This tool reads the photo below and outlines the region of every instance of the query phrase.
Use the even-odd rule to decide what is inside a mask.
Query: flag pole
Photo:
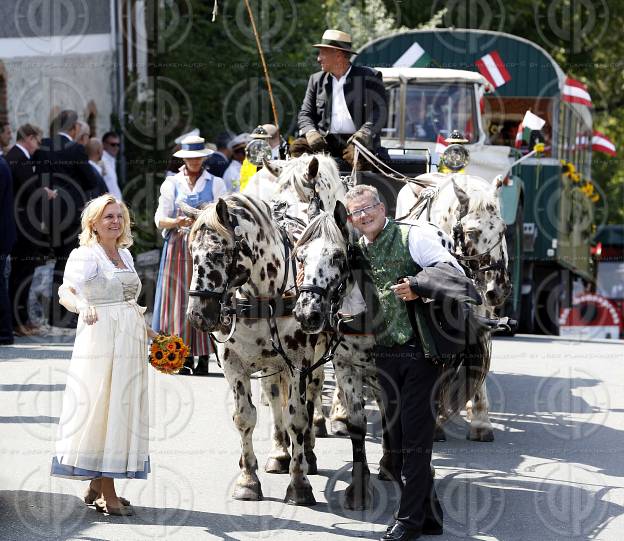
[[[260,40],[257,30],[252,10],[248,0],[244,0],[250,19],[255,39],[261,62],[263,68],[264,76],[268,91],[275,125],[279,129],[278,116],[270,79],[269,74]]]

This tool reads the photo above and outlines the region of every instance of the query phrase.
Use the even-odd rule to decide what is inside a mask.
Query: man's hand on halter
[[[410,287],[408,278],[403,278],[403,280],[401,283],[391,286],[391,288],[396,296],[398,298],[404,301],[410,301],[418,299],[420,296],[413,292]]]

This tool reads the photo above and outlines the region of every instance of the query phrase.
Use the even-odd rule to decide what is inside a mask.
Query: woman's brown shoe
[[[110,515],[119,516],[130,516],[134,514],[132,507],[128,506],[114,507],[108,506],[106,501],[102,498],[98,498],[93,502],[96,510],[99,512],[106,513]]]
[[[87,505],[91,505],[94,504],[95,500],[99,498],[99,493],[93,489],[89,486],[87,490],[84,495],[84,500]],[[130,506],[130,501],[123,497],[118,496],[120,503],[125,506]]]

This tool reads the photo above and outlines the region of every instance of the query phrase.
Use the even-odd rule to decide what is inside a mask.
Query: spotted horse
[[[499,193],[502,182],[490,183],[480,177],[462,174],[452,174],[446,176],[437,187],[418,200],[403,221],[410,222],[429,222],[439,226],[440,243],[453,252],[466,271],[467,275],[472,278],[484,301],[478,309],[479,315],[491,318],[495,317],[495,308],[503,303],[511,291],[511,283],[508,271],[508,258],[505,237],[506,225],[500,214]],[[488,411],[489,407],[485,375],[489,369],[489,362],[480,369],[484,371],[483,383],[476,387],[474,394],[468,393],[466,405],[467,417],[470,424],[466,439],[484,442],[494,441],[494,434]],[[443,410],[436,426],[436,441],[446,440],[443,425],[451,412]]]
[[[239,194],[232,194],[210,205],[198,215],[190,235],[190,248],[193,259],[193,272],[187,316],[192,324],[201,331],[211,333],[217,340],[217,352],[235,399],[233,419],[241,438],[240,475],[236,482],[232,497],[243,500],[259,500],[263,497],[253,445],[253,433],[256,422],[256,410],[251,397],[250,376],[259,371],[263,388],[271,399],[273,446],[267,465],[280,466],[287,464],[291,480],[286,492],[285,502],[296,505],[311,505],[316,502],[306,474],[316,473],[316,457],[314,453],[314,436],[310,422],[315,398],[320,392],[321,380],[310,370],[318,337],[304,333],[291,313],[294,303],[295,272],[287,237],[272,218],[270,205]],[[346,504],[356,508],[358,501]]]

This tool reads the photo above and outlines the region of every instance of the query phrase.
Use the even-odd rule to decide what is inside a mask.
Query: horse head
[[[315,334],[323,331],[327,320],[335,316],[343,298],[351,287],[348,256],[350,234],[347,224],[347,215],[345,206],[337,201],[334,214],[322,211],[313,219],[304,231],[295,248],[295,256],[304,270],[303,284],[299,287],[300,293],[293,312],[303,331],[310,334]]]
[[[304,155],[285,162],[266,162],[265,165],[273,175],[278,177],[278,186],[274,198],[288,201],[290,207],[289,212],[305,220],[313,219],[320,211],[334,212],[336,201],[343,201],[346,190],[340,176],[335,160],[328,155]]]
[[[459,205],[456,211],[456,220],[453,226],[453,235],[458,258],[471,269],[476,284],[484,293],[487,304],[492,307],[501,305],[505,300],[511,291],[511,283],[508,271],[508,258],[505,237],[506,225],[500,214],[499,193],[502,183],[498,182],[492,187],[488,185],[485,189],[481,186],[466,181],[464,188],[453,178],[452,183]]]
[[[192,325],[203,332],[212,332],[227,324],[231,309],[232,299],[237,289],[246,284],[257,294],[263,294],[257,285],[262,283],[261,274],[258,269],[259,264],[267,264],[266,259],[275,229],[270,220],[270,211],[267,203],[257,202],[241,194],[231,194],[207,206],[197,218],[190,233],[189,244],[194,267],[190,286],[187,316]]]

